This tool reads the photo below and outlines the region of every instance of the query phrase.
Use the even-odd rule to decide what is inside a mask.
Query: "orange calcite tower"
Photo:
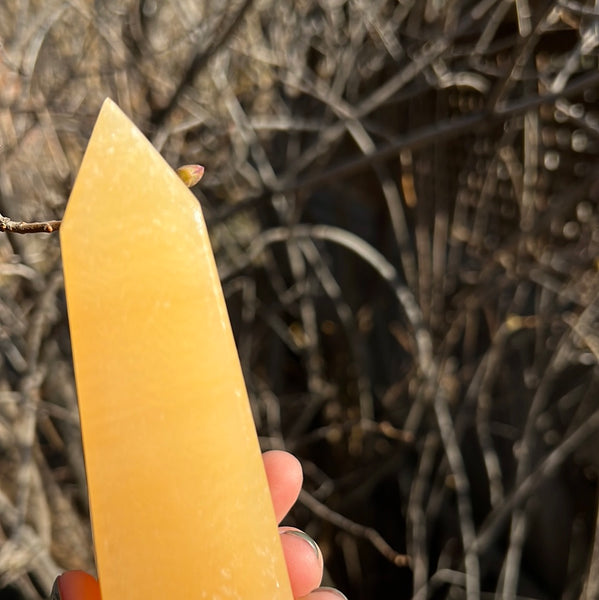
[[[111,100],[106,100],[100,112],[69,201],[61,229],[65,282],[99,580],[103,600],[194,599],[225,600],[292,600],[291,592],[252,417],[215,263],[199,202],[134,125]]]

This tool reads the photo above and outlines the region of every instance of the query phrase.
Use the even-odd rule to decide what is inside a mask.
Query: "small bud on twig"
[[[52,220],[40,222],[32,222],[14,221],[7,217],[0,214],[0,232],[6,232],[23,234],[34,233],[52,233],[59,230],[61,222],[60,220]],[[203,176],[205,170],[203,166],[195,164],[182,166],[176,169],[178,175],[187,187],[192,187],[198,183]]]
[[[176,172],[185,185],[190,188],[196,185],[200,181],[204,174],[205,170],[203,166],[195,164],[188,165],[184,165],[176,169]]]
[[[40,222],[32,222],[14,221],[0,214],[0,232],[7,232],[23,234],[34,233],[52,233],[59,230],[61,221],[57,220],[53,220]]]

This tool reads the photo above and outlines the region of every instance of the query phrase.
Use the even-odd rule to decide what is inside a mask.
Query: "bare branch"
[[[60,220],[53,220],[38,222],[32,222],[14,221],[0,214],[0,231],[12,233],[24,234],[37,233],[52,233],[59,230],[61,222]]]

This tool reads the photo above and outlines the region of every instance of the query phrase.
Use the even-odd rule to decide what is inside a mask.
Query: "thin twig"
[[[379,532],[372,528],[357,523],[351,520],[323,504],[306,491],[302,490],[299,497],[299,501],[318,516],[352,535],[366,539],[388,560],[399,567],[403,567],[410,566],[410,558],[407,554],[402,554],[393,549],[386,541]]]
[[[6,232],[22,234],[39,233],[52,233],[59,230],[61,224],[61,220],[54,220],[35,222],[14,221],[7,217],[0,214],[0,232]]]
[[[569,456],[579,448],[592,435],[599,429],[599,411],[596,411],[571,434],[560,443],[543,461],[520,485],[504,503],[490,514],[478,533],[475,543],[479,553],[484,553],[499,534],[502,528],[510,517],[515,509],[528,499],[539,487],[545,481],[561,467]]]

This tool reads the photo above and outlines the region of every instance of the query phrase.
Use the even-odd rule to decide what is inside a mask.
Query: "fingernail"
[[[343,600],[348,600],[347,598],[342,592],[335,588],[329,587],[320,587],[313,591],[312,594],[317,594],[320,592],[326,592],[331,593],[337,596]]]
[[[95,578],[87,573],[80,571],[68,571],[56,578],[52,592],[51,600],[100,600],[100,593],[98,584]]]
[[[300,538],[309,544],[312,549],[319,560],[321,559],[321,555],[320,550],[316,542],[308,535],[304,532],[296,529],[287,529],[282,532],[283,535],[291,535]]]

